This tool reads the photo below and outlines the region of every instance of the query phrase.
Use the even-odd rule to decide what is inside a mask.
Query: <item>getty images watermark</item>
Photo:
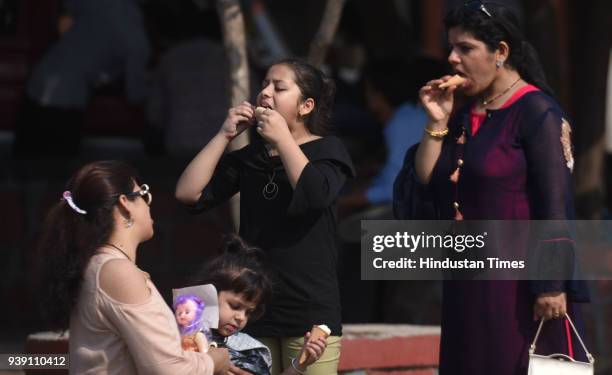
[[[413,253],[420,249],[424,251],[435,249],[451,250],[459,253],[473,249],[485,249],[486,243],[487,231],[477,235],[427,234],[423,232],[415,235],[404,231],[389,235],[374,235],[372,249],[376,253],[380,253],[389,248],[401,249]],[[504,260],[497,257],[487,257],[483,260],[461,259],[451,259],[447,257],[443,259],[428,256],[404,257],[393,260],[386,260],[382,256],[374,258],[372,264],[374,268],[379,269],[389,268],[394,269],[470,269],[525,269],[525,260]]]
[[[363,220],[362,225],[361,252],[362,280],[435,280],[450,279],[467,280],[471,279],[490,280],[558,280],[581,279],[612,279],[612,223],[605,221],[427,221],[373,221]],[[609,258],[609,264],[600,261]]]

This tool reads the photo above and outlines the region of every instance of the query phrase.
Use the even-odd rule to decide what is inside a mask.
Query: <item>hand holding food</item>
[[[313,326],[311,330],[310,335],[309,341],[315,340],[321,337],[325,339],[331,334],[331,330],[327,326],[323,324],[324,325],[317,325]],[[300,365],[304,365],[308,359],[309,353],[304,350],[301,355],[298,362]]]
[[[438,86],[440,89],[444,89],[453,86],[461,86],[466,80],[467,79],[463,77],[457,74],[456,74]]]

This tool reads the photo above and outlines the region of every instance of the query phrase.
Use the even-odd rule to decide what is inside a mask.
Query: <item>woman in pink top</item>
[[[228,372],[229,358],[226,349],[211,349],[208,353],[184,352],[181,347],[179,333],[172,311],[164,301],[147,274],[135,265],[137,246],[153,236],[153,221],[150,215],[151,194],[148,185],[141,183],[134,169],[119,161],[100,161],[84,166],[70,179],[60,201],[52,208],[46,220],[40,248],[47,262],[45,284],[48,288],[48,300],[45,304],[47,317],[53,328],[63,330],[70,327],[70,373],[81,374],[222,374]]]

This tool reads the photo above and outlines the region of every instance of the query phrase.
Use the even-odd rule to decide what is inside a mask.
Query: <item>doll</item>
[[[197,296],[188,294],[178,296],[174,304],[175,315],[181,336],[181,343],[183,350],[188,351],[207,352],[209,347],[207,338],[203,332],[207,332],[208,328],[201,318],[206,304]]]

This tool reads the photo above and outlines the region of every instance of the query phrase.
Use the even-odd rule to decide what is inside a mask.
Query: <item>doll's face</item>
[[[193,322],[195,318],[197,310],[197,304],[191,300],[187,300],[187,301],[176,307],[175,315],[177,323],[181,326],[186,326]]]
[[[247,300],[242,293],[237,293],[230,291],[221,291],[219,294],[219,325],[218,332],[223,336],[229,336],[243,329],[246,325],[250,316],[256,307],[256,304]]]

